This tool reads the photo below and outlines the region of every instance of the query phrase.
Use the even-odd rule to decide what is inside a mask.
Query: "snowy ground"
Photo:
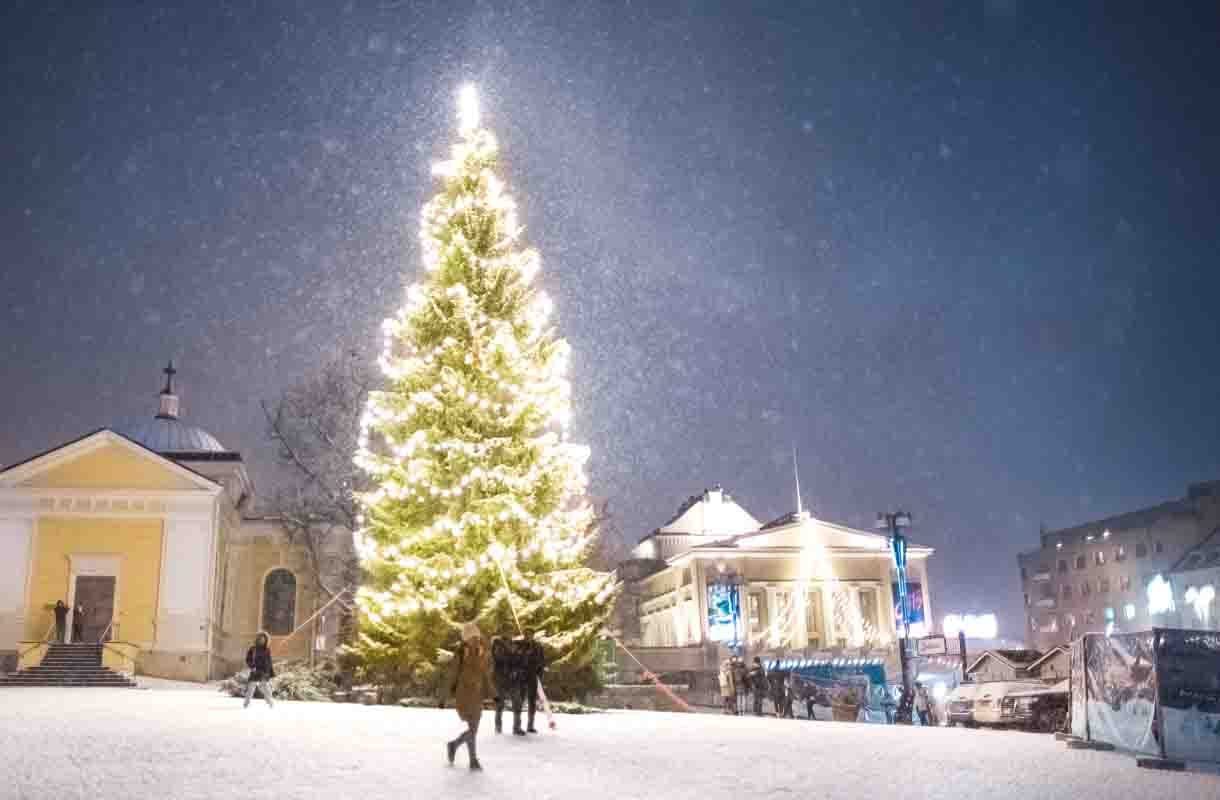
[[[443,741],[461,729],[453,711],[282,702],[272,711],[260,703],[243,712],[240,702],[211,692],[162,686],[153,691],[110,689],[0,689],[0,798],[243,798],[312,798],[372,800],[379,798],[494,798],[498,800],[628,798],[711,800],[719,798],[973,798],[1049,800],[1103,797],[1109,800],[1220,798],[1220,777],[1213,773],[1164,773],[1140,770],[1129,755],[1068,750],[1048,736],[1010,732],[933,729],[638,712],[559,717],[560,730],[524,740],[494,736],[489,713],[480,740],[484,774],[443,765]]]

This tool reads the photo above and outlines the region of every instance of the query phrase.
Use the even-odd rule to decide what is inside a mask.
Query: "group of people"
[[[74,608],[70,608],[63,600],[58,600],[53,610],[55,619],[56,642],[64,644],[67,630],[68,616],[71,611],[72,616],[71,629],[73,642],[80,642],[83,638],[83,630],[86,613],[84,606],[78,602]]]
[[[791,673],[768,673],[758,656],[748,668],[743,660],[736,656],[722,662],[719,674],[719,682],[725,714],[745,715],[747,706],[746,699],[749,695],[753,699],[752,710],[756,716],[764,715],[764,701],[771,702],[774,716],[794,719],[793,709],[796,691]]]
[[[794,707],[798,700],[804,703],[808,719],[814,720],[814,705],[832,705],[829,698],[820,696],[816,687],[806,681],[801,681],[791,672],[768,672],[758,656],[748,668],[742,658],[732,657],[721,662],[718,678],[724,713],[738,716],[747,714],[747,697],[752,698],[752,711],[755,716],[764,716],[764,702],[770,702],[773,716],[783,718],[795,718]],[[905,706],[908,711],[907,722],[912,715],[924,726],[937,724],[933,704],[926,687],[917,682]],[[887,691],[883,705],[888,722],[894,724],[902,707],[895,703]]]
[[[495,730],[498,735],[503,731],[502,715],[507,704],[513,715],[513,733],[519,737],[537,733],[535,722],[541,677],[546,667],[544,649],[528,628],[519,639],[493,638],[489,649],[477,624],[470,621],[462,627],[462,643],[456,655],[456,667],[450,689],[460,719],[466,724],[466,729],[456,738],[446,743],[447,762],[453,765],[458,749],[463,745],[467,746],[470,770],[482,770],[477,755],[476,739],[486,697],[495,699]],[[522,728],[521,717],[523,706],[527,707],[527,727]]]

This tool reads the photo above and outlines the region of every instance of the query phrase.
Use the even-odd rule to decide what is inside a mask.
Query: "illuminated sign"
[[[723,643],[734,643],[739,640],[738,629],[740,618],[740,607],[738,586],[729,584],[714,583],[709,585],[707,590],[708,602],[708,636],[711,641]]]
[[[998,621],[996,615],[992,613],[974,615],[968,614],[964,615],[952,614],[945,616],[942,623],[942,630],[945,636],[956,636],[960,633],[964,633],[967,638],[978,639],[995,639],[998,635]]]
[[[907,598],[908,604],[908,624],[924,623],[924,604],[921,584],[917,582],[908,582],[907,587],[908,594]],[[898,583],[894,582],[892,586],[892,591],[894,603],[894,618],[900,627],[902,622],[901,600]]]

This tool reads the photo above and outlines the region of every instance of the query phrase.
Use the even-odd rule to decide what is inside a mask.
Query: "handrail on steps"
[[[20,663],[21,659],[28,653],[37,648],[51,643],[51,632],[56,627],[53,620],[48,627],[41,640],[36,641],[24,650],[19,650],[17,654],[18,663]]]

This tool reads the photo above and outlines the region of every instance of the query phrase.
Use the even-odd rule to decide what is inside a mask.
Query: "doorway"
[[[78,575],[76,579],[74,598],[74,606],[84,606],[84,611],[81,641],[88,642],[99,642],[105,632],[107,642],[111,637],[111,633],[108,629],[113,615],[116,583],[116,576],[86,575]]]

